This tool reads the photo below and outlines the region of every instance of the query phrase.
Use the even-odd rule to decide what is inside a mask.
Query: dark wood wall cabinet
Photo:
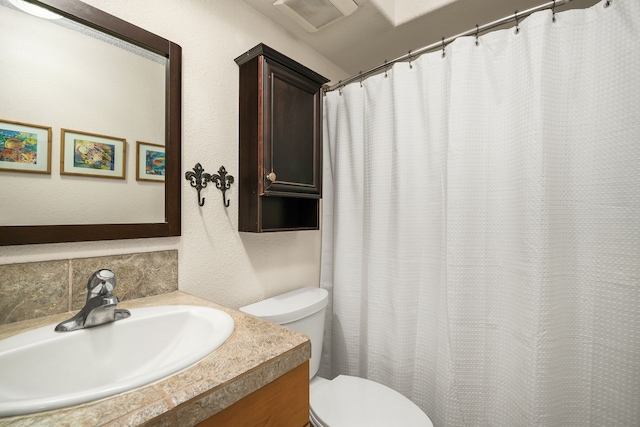
[[[263,44],[260,44],[234,60],[239,66],[239,218],[238,225],[239,231],[260,232],[319,229],[319,202],[322,192],[322,87],[329,80]]]

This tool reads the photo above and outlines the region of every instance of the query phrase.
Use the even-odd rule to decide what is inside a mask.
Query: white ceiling
[[[288,31],[292,36],[310,46],[348,73],[353,75],[381,64],[386,60],[392,60],[405,54],[410,50],[415,50],[438,41],[443,37],[450,37],[481,25],[497,20],[512,14],[517,10],[523,11],[543,3],[549,0],[354,0],[358,5],[358,9],[351,15],[333,23],[313,33],[308,32],[273,6],[273,0],[242,0],[246,3]],[[556,7],[557,12],[571,8],[585,8],[596,4],[600,0],[573,0],[568,5]]]

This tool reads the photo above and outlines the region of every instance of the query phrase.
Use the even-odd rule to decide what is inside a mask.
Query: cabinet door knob
[[[268,174],[266,178],[270,181],[272,182],[276,181],[276,174],[273,172],[272,172]]]

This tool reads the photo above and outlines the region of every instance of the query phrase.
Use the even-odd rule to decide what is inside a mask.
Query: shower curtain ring
[[[517,9],[514,13],[516,24],[515,34],[518,34],[520,31],[519,24],[518,11]]]
[[[475,43],[476,44],[474,45],[479,46],[479,27],[476,23]]]
[[[341,85],[342,81],[343,80],[339,80],[338,85],[339,85],[338,88],[339,96],[343,95],[342,94],[342,92],[341,91],[343,86]]]
[[[612,2],[611,0],[607,0],[605,4],[604,5],[605,9],[606,8],[610,6]]]
[[[556,4],[556,0],[553,0],[552,11],[552,22],[555,23],[556,21],[556,14],[555,10]]]
[[[362,82],[362,71],[359,72],[359,78],[360,76],[359,81],[361,89],[363,87]]]
[[[385,60],[384,63],[385,70],[384,73],[384,77],[387,78],[388,76],[387,60]]]
[[[409,50],[408,53],[409,65],[410,69],[414,68],[412,66],[412,58],[411,54],[412,50]]]
[[[441,55],[443,59],[446,55],[446,51],[445,46],[446,48],[445,41],[445,37],[442,37],[442,55]]]

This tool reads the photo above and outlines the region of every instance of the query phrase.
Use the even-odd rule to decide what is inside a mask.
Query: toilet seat
[[[433,427],[432,423],[426,414],[411,401],[399,393],[381,384],[369,380],[351,376],[340,375],[333,380],[328,380],[316,377],[310,383],[310,418],[317,427],[381,427],[398,426]]]

